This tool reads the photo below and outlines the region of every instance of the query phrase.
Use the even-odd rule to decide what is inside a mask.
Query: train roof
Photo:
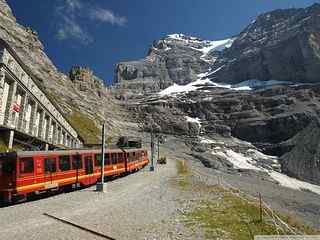
[[[101,153],[101,149],[69,149],[71,150],[67,150],[47,151],[20,151],[4,153],[0,153],[0,156],[6,156],[11,155],[9,156],[15,155],[19,157],[27,157],[35,155],[65,155],[69,154],[73,155],[77,154],[94,153]],[[124,152],[122,151],[129,152],[134,152],[140,150],[145,150],[147,149],[139,148],[115,148],[113,149],[105,149],[106,154],[107,153],[111,153]]]

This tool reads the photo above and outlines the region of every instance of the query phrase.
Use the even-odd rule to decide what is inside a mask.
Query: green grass
[[[232,239],[241,240],[254,239],[254,235],[268,235],[277,234],[276,227],[268,220],[266,219],[260,223],[259,216],[259,209],[254,205],[252,205],[237,197],[230,195],[226,195],[216,200],[210,200],[202,202],[200,206],[190,213],[186,215],[188,222],[193,224],[194,221],[198,222],[205,232],[205,237],[208,239]],[[281,234],[285,234],[285,232],[280,232]]]
[[[193,210],[185,215],[185,222],[188,227],[200,226],[204,232],[206,239],[226,239],[243,240],[254,239],[254,235],[290,235],[290,231],[284,228],[277,229],[271,219],[263,213],[263,222],[260,221],[260,211],[258,205],[249,203],[245,200],[223,190],[219,186],[218,188],[216,192],[221,194],[221,196],[214,199],[201,201],[199,205]],[[312,228],[301,223],[293,217],[280,217],[291,226],[305,234],[317,234],[318,232],[312,229]]]
[[[94,121],[88,118],[88,117],[81,113],[77,111],[73,111],[68,117],[68,119],[74,128],[77,129],[78,134],[83,138],[86,144],[97,144],[99,141],[100,131],[97,127]]]
[[[184,191],[197,191],[202,197],[196,202],[191,211],[183,214],[183,220],[186,226],[197,231],[199,226],[203,232],[206,239],[218,239],[243,240],[254,239],[254,235],[290,235],[290,231],[280,224],[281,228],[277,228],[271,218],[263,212],[263,218],[260,222],[260,209],[258,203],[252,203],[246,200],[245,196],[239,197],[239,190],[235,189],[227,189],[217,185],[208,185],[198,181],[190,181],[193,176],[186,162],[182,160],[176,162],[177,172],[178,176],[172,180],[174,184]],[[307,234],[319,234],[319,232],[304,224],[292,216],[286,216],[277,214],[280,218],[290,226],[302,233]]]
[[[185,160],[178,160],[177,162],[176,160],[177,173],[180,175],[188,175],[189,172],[187,164]]]

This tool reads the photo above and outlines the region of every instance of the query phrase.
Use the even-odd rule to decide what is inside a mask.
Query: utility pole
[[[259,210],[260,216],[260,220],[259,218],[261,224],[263,220],[263,216],[262,201],[262,197],[260,192],[258,193],[259,195],[259,208],[260,212]]]
[[[154,132],[153,125],[151,125],[151,162],[150,171],[154,171]]]
[[[157,138],[158,138],[157,141],[157,147],[158,157],[157,161],[159,162],[160,158],[160,146],[159,148],[160,142],[160,135],[158,135]]]
[[[96,188],[97,191],[104,192],[104,177],[105,155],[105,123],[104,121],[102,128],[102,144],[101,155],[102,153],[101,160],[101,182],[97,183]]]

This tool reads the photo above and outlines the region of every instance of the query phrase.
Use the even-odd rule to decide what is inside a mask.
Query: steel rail
[[[82,230],[97,236],[101,237],[105,239],[111,240],[115,240],[117,239],[108,236],[104,234],[91,229],[85,227],[74,223],[61,218],[59,218],[50,214],[46,213],[43,213],[43,215],[53,219],[55,220],[63,223],[74,227]]]

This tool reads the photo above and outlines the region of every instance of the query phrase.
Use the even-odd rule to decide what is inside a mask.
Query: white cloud
[[[99,8],[95,8],[97,9],[92,9],[90,12],[90,18],[96,20],[102,21],[103,22],[110,23],[113,25],[117,25],[122,26],[126,24],[127,22],[127,18],[125,17],[120,16],[116,16],[111,10],[107,9]]]
[[[82,44],[86,45],[90,43],[94,40],[90,33],[87,30],[89,21],[98,21],[103,23],[121,26],[125,25],[127,22],[127,18],[122,16],[118,16],[111,10],[90,5],[84,1],[78,0],[60,0],[55,8],[55,24],[56,38],[59,40],[64,40],[71,39],[76,40]]]
[[[64,16],[62,21],[63,23],[57,30],[56,36],[58,40],[65,40],[71,38],[78,40],[83,44],[87,45],[93,41],[93,39],[87,32],[83,30],[79,24],[71,18]]]
[[[74,11],[78,9],[81,9],[83,5],[82,4],[79,0],[65,0],[65,3],[70,10]]]

